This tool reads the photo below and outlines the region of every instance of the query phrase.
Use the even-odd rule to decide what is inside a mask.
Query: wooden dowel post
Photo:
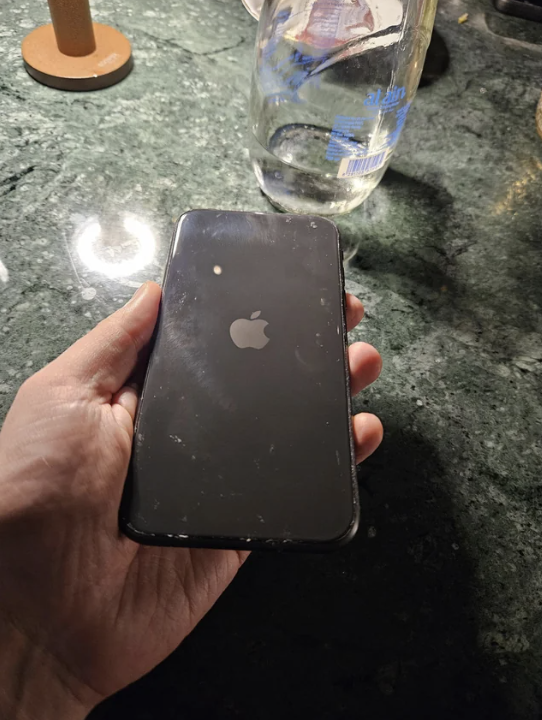
[[[89,0],[48,0],[52,22],[58,47],[61,53],[69,56],[78,57],[89,55],[96,50],[96,45],[90,9]]]

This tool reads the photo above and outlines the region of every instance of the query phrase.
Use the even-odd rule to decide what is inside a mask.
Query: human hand
[[[160,300],[160,287],[147,282],[126,306],[109,317],[21,387],[0,434],[0,717],[33,719],[83,718],[96,703],[143,675],[167,656],[197,624],[233,578],[248,554],[242,552],[143,547],[123,536],[118,529],[118,510],[130,456],[137,395],[133,388],[125,386],[153,332]],[[358,342],[349,348],[352,390],[354,395],[378,377],[382,362],[374,347]],[[363,413],[353,418],[357,460],[361,461],[376,449],[382,437],[382,426],[376,417]],[[364,310],[359,300],[349,295],[347,302],[348,325],[351,330],[361,319]]]

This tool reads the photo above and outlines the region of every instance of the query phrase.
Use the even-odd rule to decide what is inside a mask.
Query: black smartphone
[[[166,268],[160,314],[136,420],[132,459],[120,513],[121,528],[131,538],[145,544],[224,548],[330,549],[346,543],[355,534],[358,523],[358,498],[351,426],[351,409],[346,339],[344,282],[338,231],[332,222],[321,217],[199,210],[184,214],[177,223]]]

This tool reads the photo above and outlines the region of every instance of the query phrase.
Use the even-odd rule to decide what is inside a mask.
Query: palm
[[[120,535],[115,542],[121,559],[116,590],[116,599],[108,619],[109,628],[98,628],[100,635],[108,638],[108,648],[104,648],[105,656],[116,658],[125,651],[124,658],[131,658],[122,667],[115,663],[108,669],[98,663],[98,677],[88,684],[100,683],[100,693],[107,695],[147,672],[177,647],[182,640],[194,627],[232,580],[248,553],[222,550],[196,550],[139,546]],[[103,447],[122,446],[125,450],[120,459],[121,477],[125,476],[130,454],[131,436],[125,432],[125,427],[132,427],[132,418],[126,410],[118,405],[114,414],[112,405],[101,406],[108,421],[101,424],[101,429],[114,434],[116,442],[103,438]],[[111,497],[115,512],[112,521],[116,529],[119,497]],[[112,458],[106,458],[106,464],[111,468]],[[130,441],[126,447],[124,441],[127,436]]]
[[[81,679],[101,694],[106,696],[146,673],[173,651],[213,604],[234,577],[248,553],[219,550],[196,550],[139,546],[118,533],[117,510],[120,498],[116,495],[107,504],[115,510],[109,520],[113,536],[110,549],[118,558],[118,563],[110,564],[111,574],[106,588],[113,598],[107,616],[103,614],[103,604],[100,599],[96,608],[97,627],[93,631],[97,637],[104,638],[99,655],[82,674]],[[118,417],[109,425],[120,441],[125,432],[119,425]],[[129,458],[129,444],[121,462],[122,468],[121,477],[125,476]],[[118,662],[119,657],[125,658],[123,663]],[[112,447],[110,435],[108,445]]]
[[[234,551],[213,550],[159,549],[140,547],[126,573],[119,610],[127,631],[124,638],[115,637],[115,652],[118,653],[123,639],[132,651],[136,648],[134,660],[126,670],[126,676],[117,678],[117,687],[122,686],[150,669],[170,653],[193,628],[233,578],[244,560],[245,554]]]
[[[27,512],[10,529],[8,544],[1,544],[0,565],[12,575],[18,571],[6,565],[24,563],[25,573],[1,596],[0,608],[9,618],[34,595],[32,585],[39,583],[45,593],[45,601],[25,613],[23,632],[40,645],[54,645],[56,660],[69,669],[76,680],[103,698],[150,670],[182,641],[235,575],[244,557],[236,552],[163,549],[139,546],[118,532],[118,509],[122,484],[118,480],[125,477],[130,456],[132,417],[126,408],[117,403],[104,403],[82,391],[78,385],[48,383],[46,393],[38,381],[25,387],[17,400],[29,410],[6,422],[11,450],[24,442],[39,454],[25,452],[26,496],[31,498],[38,483],[42,506],[54,500],[58,522],[51,528],[41,527],[38,537],[27,534]],[[78,562],[57,562],[65,547]],[[38,476],[33,468],[37,465],[44,468]],[[24,396],[31,392],[32,403]],[[16,543],[17,554],[11,552]]]

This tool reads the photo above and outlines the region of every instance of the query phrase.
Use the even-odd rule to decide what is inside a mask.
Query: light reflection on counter
[[[156,251],[156,243],[154,235],[149,226],[144,222],[131,215],[126,214],[122,221],[122,229],[118,235],[112,227],[107,236],[99,221],[92,220],[87,222],[76,234],[75,245],[78,256],[87,270],[99,273],[109,278],[124,278],[134,275],[154,260]],[[115,256],[119,257],[118,261]]]

